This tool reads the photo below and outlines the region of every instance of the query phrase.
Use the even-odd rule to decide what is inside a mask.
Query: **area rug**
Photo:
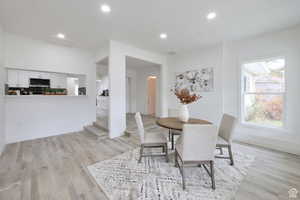
[[[141,163],[137,162],[139,155],[139,149],[135,149],[108,160],[102,161],[92,165],[88,166],[89,171],[104,192],[110,200],[198,200],[223,200],[232,199],[243,179],[246,175],[249,168],[255,159],[253,156],[244,154],[240,152],[234,154],[235,166],[230,166],[228,160],[220,159],[216,159],[215,170],[216,190],[212,190],[210,178],[203,167],[190,167],[185,169],[186,177],[186,190],[182,190],[182,182],[181,175],[178,168],[174,167],[174,154],[171,154],[169,163],[166,163],[164,157],[153,157],[143,158]]]

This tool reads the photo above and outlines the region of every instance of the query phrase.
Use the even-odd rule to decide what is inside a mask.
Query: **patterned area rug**
[[[137,162],[139,155],[139,149],[135,149],[108,160],[103,161],[87,167],[91,174],[110,200],[171,200],[219,200],[232,199],[243,179],[246,175],[251,164],[254,160],[253,156],[238,153],[234,154],[235,162],[235,166],[230,166],[228,160],[216,159],[215,169],[216,189],[214,192],[211,188],[211,183],[210,178],[203,167],[190,167],[185,169],[186,177],[186,190],[182,190],[182,181],[179,169],[174,167],[174,154],[170,154],[170,162],[166,163],[164,157],[143,158],[140,164]]]

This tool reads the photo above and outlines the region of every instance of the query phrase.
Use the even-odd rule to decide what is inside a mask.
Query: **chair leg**
[[[162,148],[162,152],[165,153],[165,145],[163,145]]]
[[[210,161],[210,166],[211,176],[212,188],[214,191],[216,187],[215,184],[214,169],[214,161]]]
[[[221,147],[219,148],[220,152],[220,155],[223,155],[223,148]]]
[[[174,150],[174,134],[172,132],[171,137],[171,141],[172,139],[171,143],[172,141],[172,150]]]
[[[181,170],[182,174],[181,172],[182,178],[182,182],[183,190],[187,189],[186,188],[185,179],[184,167],[184,163],[183,165],[182,163]]]
[[[166,159],[166,162],[169,162],[168,153],[168,145],[167,142],[164,146]]]
[[[230,146],[229,144],[228,149],[230,160],[230,165],[234,165],[234,161],[233,156],[231,145]]]
[[[140,151],[140,156],[138,162],[139,163],[141,163],[141,161],[143,153],[144,146],[142,145],[141,144]]]
[[[175,151],[175,166],[177,169],[178,165],[178,154],[176,150]]]

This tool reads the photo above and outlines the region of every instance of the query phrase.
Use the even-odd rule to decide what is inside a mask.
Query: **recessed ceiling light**
[[[217,17],[215,16],[217,16],[215,12],[210,12],[209,14],[208,12],[207,18],[208,20],[212,20],[213,19]]]
[[[57,38],[61,39],[65,39],[65,35],[61,33],[59,33],[55,36],[57,36]]]
[[[102,5],[101,6],[101,11],[104,13],[110,13],[111,11],[111,9],[109,5],[105,4],[104,4]]]
[[[161,39],[167,39],[167,37],[168,37],[166,33],[161,33],[160,36]]]

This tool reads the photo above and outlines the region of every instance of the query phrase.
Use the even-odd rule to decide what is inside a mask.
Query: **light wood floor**
[[[106,198],[101,190],[89,175],[86,166],[102,160],[108,159],[138,146],[138,138],[134,136],[128,137],[124,136],[116,139],[106,139],[98,141],[95,135],[82,131],[84,132],[73,133],[41,139],[23,142],[7,145],[0,159],[0,200],[91,200],[101,200]],[[277,152],[240,144],[234,144],[233,151],[245,151],[256,156],[256,160],[253,166],[249,171],[248,175],[239,188],[235,199],[246,200],[263,200],[288,199],[288,190],[292,187],[296,187],[300,192],[300,159],[298,156]]]

